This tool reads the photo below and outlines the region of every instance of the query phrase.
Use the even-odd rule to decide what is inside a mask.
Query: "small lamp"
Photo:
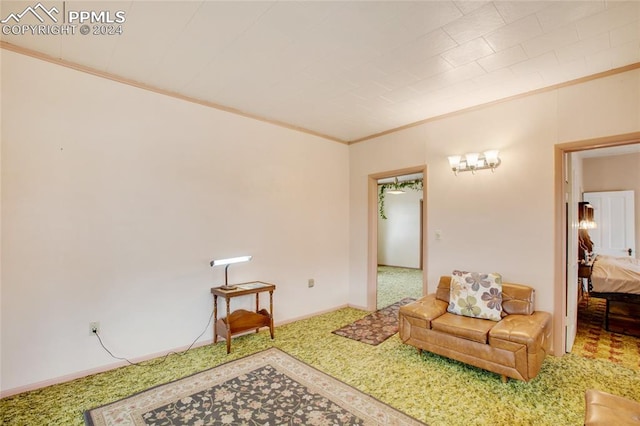
[[[595,222],[594,215],[594,207],[589,204],[585,207],[587,207],[587,213],[588,227],[589,229],[593,229],[597,228],[597,223]]]
[[[587,230],[597,228],[597,225],[594,219],[594,207],[588,202],[579,202],[579,208],[578,212],[579,218],[579,229]]]
[[[231,264],[248,261],[252,259],[252,256],[238,256],[240,257],[229,258],[216,260],[212,260],[210,263],[211,268],[212,267],[221,265],[225,265],[225,280],[224,285],[219,288],[226,290],[232,290],[236,288],[236,286],[228,286],[228,269]]]

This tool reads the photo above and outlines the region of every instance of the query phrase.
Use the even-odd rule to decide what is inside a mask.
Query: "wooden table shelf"
[[[214,299],[214,312],[213,339],[214,345],[217,341],[219,336],[226,339],[227,353],[230,353],[231,347],[231,339],[233,335],[255,329],[257,333],[261,327],[269,327],[271,339],[274,339],[273,312],[273,293],[276,285],[258,281],[251,282],[234,285],[232,289],[225,289],[222,287],[216,287],[211,289]],[[232,312],[230,308],[230,302],[233,297],[255,294],[256,308],[255,312],[241,309]],[[270,305],[269,310],[259,308],[259,293],[269,292]],[[227,316],[223,318],[218,319],[218,297],[222,297],[225,299]]]

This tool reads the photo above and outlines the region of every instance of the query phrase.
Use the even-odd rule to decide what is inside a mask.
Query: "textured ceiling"
[[[72,34],[58,35],[5,34],[4,27],[1,41],[106,74],[303,129],[348,142],[441,115],[640,62],[640,1],[419,1],[275,2],[153,1],[106,2],[42,1],[42,5],[60,20],[68,20],[70,11],[94,11],[125,12],[121,35]],[[17,15],[39,3],[2,1],[0,17],[10,29],[19,24],[39,23],[33,12]]]

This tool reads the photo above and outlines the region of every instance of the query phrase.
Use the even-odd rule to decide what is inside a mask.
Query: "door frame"
[[[566,165],[564,160],[565,154],[592,149],[627,145],[640,143],[640,132],[629,133],[557,144],[554,147],[554,210],[555,214],[554,239],[554,307],[553,330],[553,353],[557,356],[561,356],[566,352],[567,296],[566,286],[567,262],[566,252],[568,243],[566,238],[567,216],[565,205],[565,183]]]
[[[377,285],[378,221],[378,180],[398,176],[418,173],[422,173],[423,181],[422,198],[426,201],[427,191],[427,165],[416,166],[372,174],[368,176],[368,221],[367,225],[368,229],[367,260],[367,281],[366,308],[371,311],[375,311],[377,307]],[[423,294],[427,294],[427,261],[427,239],[425,238],[427,226],[427,209],[423,207],[421,219],[423,225],[421,231],[421,253],[422,257],[420,261],[423,266],[422,270]]]

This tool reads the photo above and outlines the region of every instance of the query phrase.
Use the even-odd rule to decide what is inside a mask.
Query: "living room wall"
[[[356,305],[365,305],[373,288],[367,275],[367,188],[369,175],[426,164],[427,246],[426,268],[429,292],[435,290],[439,276],[450,274],[453,269],[502,273],[504,281],[528,284],[537,290],[537,309],[554,312],[554,255],[554,244],[559,235],[555,235],[554,146],[560,143],[640,131],[640,71],[634,70],[570,86],[533,94],[451,115],[350,146],[350,184],[351,198],[350,221],[350,302]],[[462,173],[455,177],[446,161],[448,155],[480,151],[499,148],[502,163],[495,172]],[[441,231],[441,239],[436,241],[435,230]],[[560,314],[553,321],[561,321]]]
[[[210,288],[223,283],[224,268],[210,268],[209,260],[248,254],[254,256],[251,262],[230,267],[230,282],[261,280],[276,284],[274,315],[276,324],[346,305],[348,290],[348,149],[346,145],[111,81],[8,51],[2,51],[1,215],[2,219],[1,264],[1,360],[0,390],[5,394],[116,365],[89,331],[89,321],[99,321],[104,342],[117,355],[134,359],[188,346],[204,330],[213,307]],[[252,297],[245,301],[234,299],[234,307],[251,308]],[[199,340],[201,344],[212,340],[210,327]],[[315,278],[315,288],[308,288],[307,279]]]

